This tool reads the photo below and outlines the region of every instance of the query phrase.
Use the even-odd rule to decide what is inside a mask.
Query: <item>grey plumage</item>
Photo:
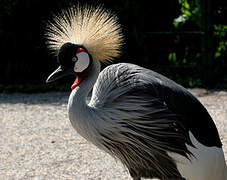
[[[172,178],[176,177],[181,178],[173,159],[166,152],[172,152],[180,154],[188,158],[193,155],[187,149],[186,144],[193,146],[190,140],[188,128],[184,123],[185,119],[182,115],[175,112],[168,107],[172,105],[168,101],[172,97],[161,97],[164,88],[174,89],[175,93],[183,93],[185,97],[192,98],[195,104],[199,102],[195,99],[182,87],[161,75],[150,70],[131,64],[122,63],[109,66],[100,73],[96,82],[95,79],[99,70],[99,62],[94,62],[94,67],[86,80],[78,87],[73,91],[69,101],[69,109],[70,119],[74,127],[82,136],[113,156],[121,160],[124,165],[128,168],[133,177],[147,177]],[[85,98],[89,91],[92,87],[94,83],[94,87],[90,103],[87,106],[85,102],[80,101]],[[165,94],[172,94],[165,90]],[[175,99],[176,104],[179,100]],[[90,81],[88,77],[92,77]],[[85,83],[87,87],[84,87]]]

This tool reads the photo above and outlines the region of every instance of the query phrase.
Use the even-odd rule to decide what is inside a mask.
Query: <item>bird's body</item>
[[[224,180],[226,175],[224,170],[225,166],[224,158],[218,133],[211,118],[203,106],[187,90],[161,75],[150,70],[131,64],[122,63],[109,66],[98,75],[100,66],[97,63],[94,67],[93,74],[83,83],[73,90],[70,96],[68,107],[70,121],[79,134],[98,147],[121,160],[129,170],[133,177],[162,178],[162,179],[179,178],[183,177],[189,180],[212,180],[210,179]],[[86,103],[87,96],[94,84],[94,88],[89,104]],[[206,171],[214,169],[208,173]],[[215,168],[213,163],[216,163]],[[191,107],[189,110],[187,106]]]
[[[50,82],[69,74],[78,75],[72,87],[72,92],[69,99],[68,106],[69,118],[73,126],[79,134],[94,144],[101,149],[120,160],[128,169],[130,174],[134,180],[139,180],[143,177],[148,178],[159,178],[163,180],[179,179],[196,180],[227,180],[227,171],[222,146],[217,129],[212,119],[207,111],[201,103],[190,93],[186,89],[169,79],[155,72],[133,64],[121,63],[108,66],[104,70],[100,72],[100,62],[105,62],[111,60],[119,54],[122,43],[122,36],[120,27],[116,20],[115,16],[101,7],[78,6],[70,9],[55,17],[54,23],[49,24],[47,36],[50,48],[57,51],[57,58],[60,65],[58,69],[51,74],[46,82]],[[91,100],[87,104],[87,95],[93,88]]]

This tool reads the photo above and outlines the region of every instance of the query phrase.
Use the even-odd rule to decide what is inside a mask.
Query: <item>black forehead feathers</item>
[[[76,52],[79,47],[79,46],[76,45],[71,43],[66,43],[64,44],[63,44],[61,48],[60,48],[57,56],[57,60],[60,64],[64,64],[71,61],[72,57],[74,57],[76,54]]]

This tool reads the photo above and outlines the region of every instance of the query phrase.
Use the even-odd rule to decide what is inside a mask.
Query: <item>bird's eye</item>
[[[72,60],[72,62],[77,62],[78,61],[78,57],[73,57]]]

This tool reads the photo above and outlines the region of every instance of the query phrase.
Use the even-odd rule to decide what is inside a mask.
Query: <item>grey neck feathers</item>
[[[82,81],[71,93],[69,100],[72,100],[78,106],[82,105],[83,104],[87,105],[86,100],[89,93],[93,87],[98,77],[100,70],[100,66],[101,68],[100,62],[94,60],[90,71]]]
[[[87,133],[91,131],[90,129],[93,122],[91,122],[92,108],[90,108],[87,104],[86,100],[88,95],[95,83],[98,77],[101,67],[100,62],[95,60],[94,59],[91,69],[87,75],[77,87],[71,92],[68,103],[68,108],[69,118],[73,126],[80,135],[87,139],[91,139],[90,134]]]

